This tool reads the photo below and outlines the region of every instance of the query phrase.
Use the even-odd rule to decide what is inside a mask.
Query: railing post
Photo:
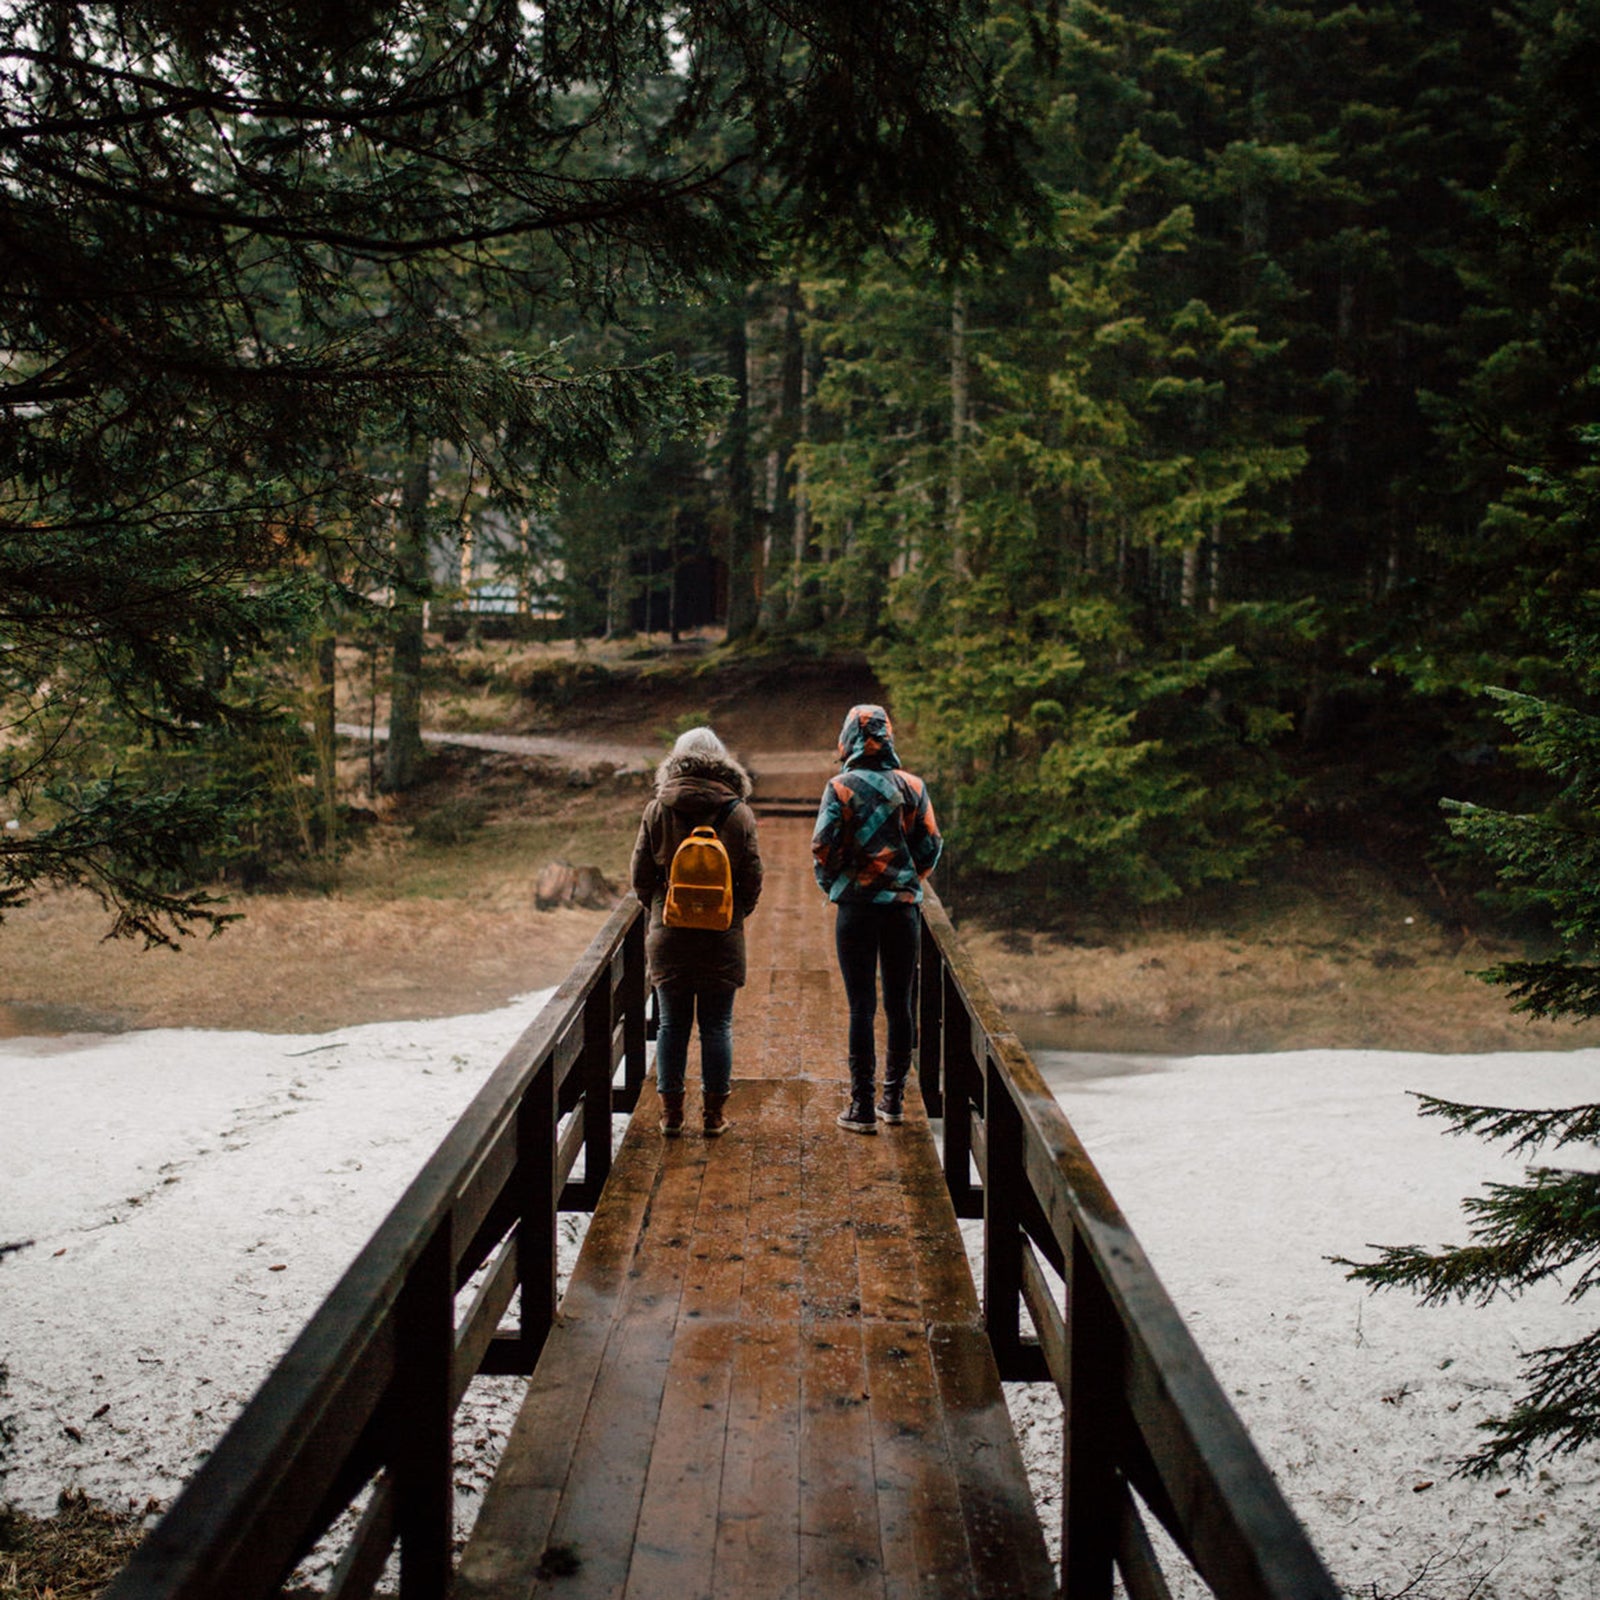
[[[935,937],[925,918],[920,921],[920,940],[918,982],[918,1073],[921,1091],[928,1115],[936,1119],[944,1116],[944,1084],[942,1078],[944,962]]]
[[[540,1064],[517,1110],[518,1180],[521,1190],[517,1245],[517,1266],[520,1285],[520,1371],[531,1374],[553,1323],[557,1306],[557,1256],[558,1196],[556,1192],[556,1139],[558,1124],[554,1086],[554,1060],[547,1056]]]
[[[455,1328],[452,1217],[444,1215],[411,1270],[396,1309],[399,1331],[399,1366],[391,1397],[392,1450],[390,1461],[396,1489],[397,1526],[401,1529],[400,1600],[444,1600],[452,1578],[454,1490],[452,1366]]]
[[[622,1010],[624,1029],[624,1083],[614,1096],[614,1109],[630,1113],[637,1103],[646,1074],[646,1016],[648,1001],[645,953],[646,917],[642,914],[635,917],[623,941],[623,971],[619,997]]]
[[[1119,1487],[1115,1466],[1119,1451],[1113,1395],[1119,1329],[1114,1307],[1086,1246],[1075,1230],[1068,1265],[1066,1304],[1069,1370],[1063,1417],[1062,1592],[1076,1600],[1111,1600]]]
[[[984,1230],[984,1273],[983,1292],[985,1325],[1002,1379],[1022,1378],[1021,1298],[1023,1241],[1020,1209],[1014,1185],[1021,1180],[1024,1166],[1021,1119],[1006,1090],[1000,1063],[990,1054],[983,1063],[985,1154],[982,1191]]]
[[[594,1209],[610,1172],[612,1156],[613,1061],[612,1056],[613,1022],[611,985],[606,982],[596,984],[585,1001],[583,1013],[583,1060],[584,1182],[588,1210]]]
[[[972,1042],[972,1023],[963,1003],[954,977],[946,966],[943,970],[943,1049],[944,1130],[943,1151],[946,1182],[958,1217],[974,1218],[982,1215],[982,1195],[973,1185],[971,1174],[973,1099],[982,1092]]]

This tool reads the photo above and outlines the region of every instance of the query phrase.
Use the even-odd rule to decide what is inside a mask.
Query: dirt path
[[[423,743],[515,755],[563,764],[576,771],[590,772],[603,764],[616,773],[648,773],[660,759],[660,745],[629,744],[567,736],[496,734],[423,730]],[[381,743],[388,739],[387,727],[367,728],[339,722],[334,730],[343,737],[362,742],[374,737]]]
[[[804,665],[735,689],[682,681],[582,709],[593,736],[559,725],[517,733],[429,731],[433,790],[389,812],[328,890],[231,896],[243,918],[215,940],[189,939],[180,954],[103,941],[109,918],[87,896],[46,896],[0,922],[0,1034],[204,1026],[291,1033],[480,1011],[560,982],[604,919],[604,910],[536,910],[533,894],[540,870],[551,858],[598,865],[620,892],[640,806],[670,725],[708,718],[756,775],[758,794],[796,809],[814,805],[828,771],[841,709],[875,693],[869,677]],[[1470,976],[1504,954],[1439,927],[1380,883],[1369,880],[1305,907],[1268,905],[1270,886],[1242,931],[1127,929],[1088,940],[1029,930],[1025,901],[989,926],[961,924],[999,1001],[1031,1039],[1065,1049],[1180,1054],[1322,1047],[1458,1051],[1563,1048],[1600,1044],[1600,1027],[1532,1026],[1509,1013],[1504,997]],[[489,820],[462,843],[418,845],[428,806],[486,810]],[[365,767],[366,726],[349,723],[353,764]]]

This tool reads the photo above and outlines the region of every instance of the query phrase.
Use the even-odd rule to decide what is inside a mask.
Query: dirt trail
[[[474,749],[553,761],[581,771],[590,771],[604,763],[618,773],[646,773],[660,760],[660,745],[626,744],[566,735],[524,735],[424,730],[421,735],[424,744]],[[340,736],[362,742],[374,737],[381,743],[388,739],[388,729],[382,726],[372,729],[339,722],[334,729]]]
[[[219,938],[186,940],[180,954],[103,941],[110,919],[86,896],[48,895],[0,922],[0,1034],[207,1026],[288,1033],[482,1011],[560,982],[604,919],[604,910],[537,911],[533,886],[548,860],[597,865],[620,890],[648,779],[674,728],[708,719],[752,771],[759,796],[790,811],[814,805],[829,771],[839,719],[853,701],[880,697],[864,664],[757,664],[719,677],[637,677],[510,732],[434,730],[426,791],[390,806],[328,890],[232,895],[229,909],[245,914]],[[1510,1013],[1504,997],[1470,976],[1505,954],[1441,928],[1371,874],[1300,902],[1280,884],[1251,891],[1237,927],[1056,933],[1030,928],[1027,899],[961,927],[999,1001],[1029,1037],[1064,1049],[1181,1054],[1322,1047],[1473,1051],[1600,1046],[1600,1026],[1530,1025]],[[462,841],[420,844],[429,816],[454,807],[483,812]],[[350,721],[350,765],[366,770],[367,726]]]

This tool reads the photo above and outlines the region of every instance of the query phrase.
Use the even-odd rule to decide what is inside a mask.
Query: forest
[[[803,22],[766,3],[525,9],[481,0],[377,8],[225,7],[203,22],[164,0],[10,8],[0,27],[4,405],[0,410],[1,913],[50,883],[87,885],[145,939],[215,915],[203,884],[307,847],[281,817],[284,786],[318,786],[317,849],[337,846],[331,656],[340,637],[381,653],[392,706],[385,784],[415,782],[425,620],[496,596],[533,626],[581,638],[716,626],[732,651],[866,650],[939,790],[963,862],[1086,900],[1134,907],[1245,879],[1285,843],[1363,844],[1403,871],[1482,886],[1439,811],[1442,797],[1541,806],[1554,785],[1515,756],[1487,689],[1584,700],[1568,660],[1594,590],[1600,142],[1588,108],[1600,54],[1600,7],[1531,0],[1507,8],[1030,0],[817,8]]]
[[[348,799],[335,788],[336,652],[358,642],[386,681],[385,787],[404,792],[422,772],[421,693],[441,615],[586,639],[715,629],[724,653],[866,653],[939,800],[951,859],[1051,899],[1132,911],[1249,879],[1291,845],[1360,850],[1453,901],[1506,877],[1568,953],[1491,973],[1536,1016],[1600,1013],[1600,763],[1597,497],[1600,493],[1600,0],[1276,4],[1274,0],[751,0],[345,1],[21,0],[0,10],[0,916],[60,887],[98,895],[115,933],[162,945],[231,916],[217,892],[339,850]],[[1538,1176],[1479,1205],[1472,1247],[1393,1251],[1357,1272],[1434,1298],[1488,1296],[1579,1264],[1574,1298],[1595,1285],[1594,1175]],[[1529,1359],[1528,1389],[1478,1466],[1600,1439],[1600,1334]],[[1430,1113],[1527,1150],[1595,1141],[1597,1107],[1527,1114],[1431,1101]]]

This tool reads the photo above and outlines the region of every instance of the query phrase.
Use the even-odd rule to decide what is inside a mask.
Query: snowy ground
[[[18,1423],[5,1497],[31,1512],[51,1509],[62,1486],[76,1486],[114,1506],[170,1500],[293,1338],[544,1000],[536,994],[484,1015],[346,1028],[320,1037],[184,1030],[0,1042],[0,1241],[33,1240],[33,1247],[0,1263],[0,1360],[10,1367],[10,1396],[0,1404]],[[458,1425],[464,1438],[501,1428],[497,1408],[480,1398]]]
[[[1328,1256],[1366,1257],[1369,1243],[1436,1245],[1465,1238],[1459,1198],[1524,1170],[1475,1138],[1450,1137],[1439,1120],[1418,1118],[1408,1090],[1499,1106],[1572,1104],[1600,1099],[1600,1051],[1479,1057],[1311,1051],[1142,1063],[1100,1061],[1110,1076],[1083,1078],[1069,1058],[1040,1053],[1040,1065],[1244,1421],[1341,1585],[1364,1600],[1404,1594],[1411,1600],[1591,1600],[1600,1595],[1600,1463],[1591,1458],[1545,1461],[1531,1478],[1461,1479],[1451,1468],[1477,1444],[1477,1423],[1505,1409],[1515,1390],[1521,1351],[1569,1341],[1594,1325],[1595,1310],[1548,1291],[1489,1307],[1423,1307],[1401,1292],[1372,1295],[1349,1282]],[[1027,1408],[1014,1406],[1026,1437]],[[1026,1404],[1052,1411],[1036,1394]]]
[[[1472,1446],[1475,1424],[1512,1395],[1519,1351],[1575,1337],[1587,1317],[1552,1293],[1480,1310],[1419,1308],[1406,1297],[1362,1294],[1325,1257],[1362,1254],[1368,1242],[1439,1242],[1462,1237],[1458,1198],[1517,1167],[1416,1117],[1407,1089],[1498,1103],[1568,1103],[1600,1097],[1600,1052],[1470,1057],[1308,1052],[1153,1063],[1042,1056],[1040,1062],[1256,1439],[1343,1586],[1365,1600],[1406,1592],[1414,1600],[1591,1600],[1600,1595],[1600,1462],[1559,1460],[1531,1479],[1482,1483],[1451,1477],[1451,1463]],[[32,1238],[34,1248],[0,1262],[0,1359],[9,1365],[17,1440],[5,1497],[40,1512],[69,1484],[118,1506],[170,1500],[538,1006],[531,997],[485,1016],[351,1028],[318,1038],[186,1031],[90,1038],[0,1041],[0,1242]],[[1019,1389],[1014,1403],[1042,1499],[1056,1497],[1050,1396]],[[475,1386],[460,1434],[493,1450],[511,1415],[511,1386]],[[459,1498],[468,1517],[485,1469],[463,1469]]]

